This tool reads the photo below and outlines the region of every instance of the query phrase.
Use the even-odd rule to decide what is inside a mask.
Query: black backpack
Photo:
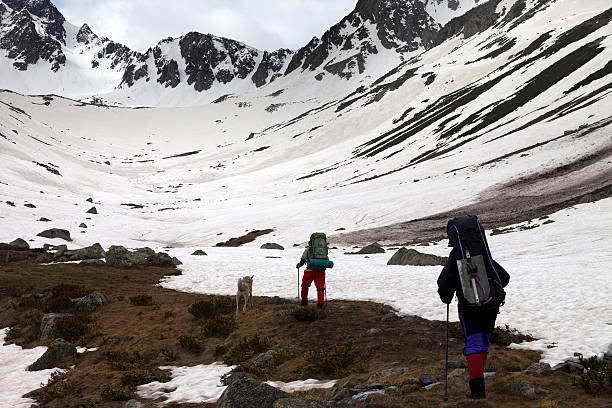
[[[509,276],[492,258],[483,228],[474,214],[455,218],[448,221],[447,232],[451,246],[453,247],[463,295],[470,309],[490,309],[502,306],[505,302],[506,293],[503,288],[504,284],[500,278],[500,273],[504,274],[505,281],[509,281]]]

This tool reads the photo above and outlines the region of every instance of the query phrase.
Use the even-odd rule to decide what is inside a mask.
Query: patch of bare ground
[[[441,240],[446,238],[446,225],[448,220],[454,217],[467,214],[476,214],[486,229],[502,228],[514,224],[546,216],[563,209],[579,204],[598,201],[612,196],[612,172],[606,170],[612,161],[612,142],[608,141],[600,149],[568,163],[518,178],[502,184],[493,186],[479,194],[474,203],[448,211],[417,219],[380,227],[336,235],[332,237],[334,243],[347,246],[364,244],[370,242],[378,242],[396,245],[401,245]],[[587,136],[589,127],[573,131],[580,137]],[[495,166],[507,158],[503,156],[494,161],[490,161],[485,164]]]
[[[20,262],[0,265],[0,326],[20,329],[33,320],[27,317],[44,313],[36,295],[63,283],[101,292],[110,298],[110,303],[91,313],[93,332],[77,341],[88,347],[100,347],[97,351],[81,354],[65,365],[74,365],[53,389],[41,389],[34,393],[40,407],[123,407],[127,398],[134,398],[133,390],[137,384],[167,377],[158,367],[166,365],[187,366],[230,360],[254,378],[290,381],[311,377],[323,379],[346,378],[346,387],[367,389],[368,384],[379,383],[378,387],[397,386],[399,393],[371,398],[362,406],[395,407],[407,406],[439,407],[443,391],[442,384],[427,390],[415,380],[426,372],[443,379],[445,348],[445,322],[430,321],[414,316],[398,317],[389,306],[368,302],[346,301],[329,301],[324,314],[309,321],[297,321],[294,300],[255,297],[255,307],[234,317],[233,297],[190,294],[165,289],[155,285],[164,274],[173,273],[172,269],[135,267],[119,269],[101,265],[80,265],[72,264],[42,265]],[[522,371],[541,357],[538,352],[506,349],[507,343],[525,338],[521,334],[502,330],[496,335],[486,369],[497,373],[488,380],[488,399],[481,406],[518,408],[556,406],[602,407],[606,401],[603,397],[593,397],[573,385],[571,375],[532,376]],[[466,363],[462,353],[463,342],[458,324],[451,324],[450,357],[453,377],[449,382],[450,397],[462,406],[471,406],[464,396],[467,386]],[[530,401],[502,390],[505,384],[524,380],[550,390],[549,394]],[[259,353],[271,350],[273,363],[261,366],[253,364]],[[397,374],[370,380],[372,374],[392,368],[405,368]],[[308,395],[325,400],[327,391],[312,391],[294,396]],[[51,342],[35,339],[24,346],[29,347]],[[141,400],[148,408],[159,402]],[[167,405],[194,407],[203,404]],[[54,308],[61,311],[62,303],[56,302]]]

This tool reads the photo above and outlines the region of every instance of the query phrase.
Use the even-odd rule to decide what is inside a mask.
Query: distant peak
[[[92,31],[88,24],[83,24],[79,30],[76,36],[76,38],[79,43],[83,43],[88,44],[92,41],[98,38],[96,34]]]

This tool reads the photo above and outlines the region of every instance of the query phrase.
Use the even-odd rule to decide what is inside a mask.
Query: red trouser
[[[308,300],[308,291],[311,284],[314,279],[317,290],[317,303],[324,303],[325,283],[325,271],[320,272],[316,272],[311,270],[305,270],[302,282],[301,296],[302,300]]]

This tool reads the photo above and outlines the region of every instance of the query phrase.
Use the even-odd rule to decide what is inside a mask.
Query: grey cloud
[[[173,1],[161,0],[54,0],[56,4],[70,22],[77,25],[88,23],[97,34],[105,36],[141,51],[156,44],[160,39],[170,36],[178,37],[192,30],[231,38],[261,49],[298,48],[304,45],[314,36],[319,36],[354,8],[357,0],[177,0]]]

